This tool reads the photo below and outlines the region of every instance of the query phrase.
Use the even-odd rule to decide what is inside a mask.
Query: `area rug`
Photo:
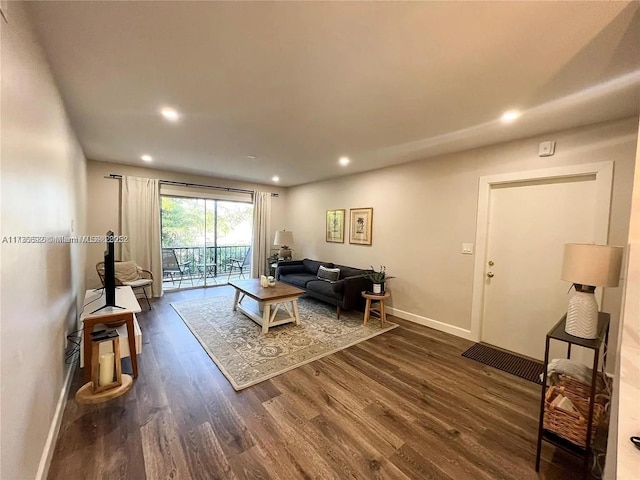
[[[303,297],[298,300],[300,320],[300,326],[292,323],[270,328],[269,332],[263,335],[261,327],[241,313],[232,311],[233,295],[178,302],[171,304],[236,391],[243,389],[393,329],[399,325],[387,321],[382,328],[378,319],[372,319],[365,327],[362,312],[342,312],[338,321],[334,307],[312,299]]]
[[[535,383],[541,384],[540,375],[544,370],[542,362],[538,362],[522,356],[501,350],[485,344],[477,343],[461,354],[463,356],[475,360],[479,362]]]

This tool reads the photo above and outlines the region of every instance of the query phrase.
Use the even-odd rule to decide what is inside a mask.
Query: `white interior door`
[[[570,177],[549,178],[523,182],[505,183],[493,186],[490,191],[486,248],[481,341],[536,359],[543,359],[546,334],[566,311],[568,299],[567,291],[569,284],[560,280],[564,243],[596,243],[598,222],[596,204],[598,200],[596,174]]]

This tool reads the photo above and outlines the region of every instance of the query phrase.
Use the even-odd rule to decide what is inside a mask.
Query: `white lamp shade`
[[[292,246],[294,242],[293,235],[292,231],[280,230],[282,231],[276,231],[274,241],[274,245],[283,246]]]
[[[618,287],[623,253],[623,247],[605,245],[583,244],[565,244],[564,259],[561,279],[572,283],[597,287]]]

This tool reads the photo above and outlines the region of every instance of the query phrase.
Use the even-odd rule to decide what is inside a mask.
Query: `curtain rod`
[[[255,192],[253,190],[233,188],[234,187],[225,187],[209,185],[193,183],[173,181],[169,180],[158,180],[162,184],[175,185],[179,186],[194,187],[204,188],[227,191],[237,193],[245,193],[252,194]],[[123,175],[117,174],[110,174],[104,178],[121,179]],[[271,192],[271,197],[279,197],[279,194]]]

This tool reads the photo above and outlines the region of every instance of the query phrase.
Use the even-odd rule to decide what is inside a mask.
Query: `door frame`
[[[491,201],[491,196],[493,188],[511,183],[515,184],[538,180],[547,180],[595,175],[596,187],[595,232],[595,240],[597,244],[606,244],[608,239],[614,163],[613,161],[588,164],[566,166],[502,174],[483,176],[479,179],[477,220],[476,229],[476,252],[474,264],[472,295],[471,324],[471,339],[477,342],[481,341],[485,288],[485,268],[488,254],[487,250]],[[603,294],[600,289],[599,295]]]

